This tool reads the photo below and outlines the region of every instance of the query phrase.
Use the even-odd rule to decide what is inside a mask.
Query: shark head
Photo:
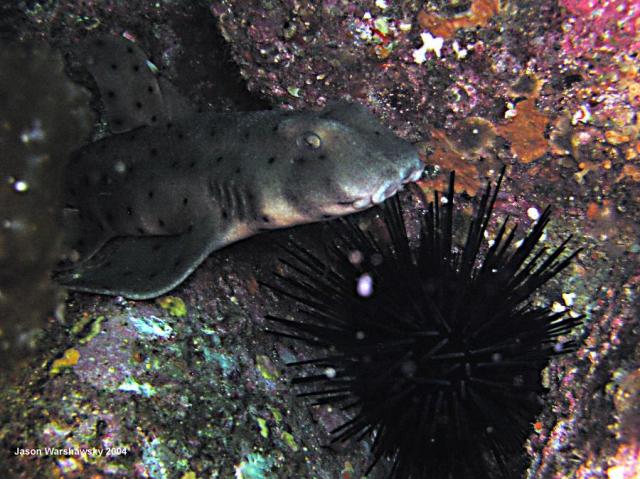
[[[340,102],[331,105],[323,111],[311,114],[307,112],[302,115],[291,114],[279,122],[276,133],[287,147],[279,156],[283,159],[278,176],[282,182],[279,186],[283,197],[290,206],[296,209],[310,222],[360,211],[381,202],[393,195],[407,183],[415,181],[422,175],[424,166],[414,146],[396,135],[382,124],[365,108],[356,104]]]

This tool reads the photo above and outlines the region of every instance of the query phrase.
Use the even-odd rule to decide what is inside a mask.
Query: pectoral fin
[[[103,246],[111,236],[110,232],[101,230],[97,222],[88,221],[81,218],[79,210],[74,208],[65,208],[63,211],[63,222],[65,233],[65,243],[67,250],[73,251],[83,260],[91,256]],[[59,270],[66,270],[74,267],[72,263],[67,263],[58,265]]]
[[[213,251],[225,245],[224,238],[217,238],[212,226],[202,222],[183,234],[169,236],[117,237],[105,244],[101,250],[71,271],[63,271],[55,277],[56,281],[70,289],[101,294],[118,295],[133,299],[147,299],[161,295],[179,284]]]

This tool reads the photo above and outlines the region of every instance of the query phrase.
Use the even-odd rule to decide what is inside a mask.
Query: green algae
[[[170,315],[179,318],[185,317],[187,313],[186,305],[182,299],[176,296],[166,296],[158,299],[158,304],[164,309],[168,311]]]
[[[284,431],[283,431],[281,435],[281,438],[287,445],[292,451],[297,452],[299,449],[299,447],[295,440],[295,439],[291,433]]]
[[[105,320],[105,316],[99,316],[91,321],[87,322],[88,328],[86,334],[78,339],[78,344],[86,344],[94,338],[100,333],[101,329],[101,323]],[[72,327],[72,333],[76,333],[85,332],[85,327],[75,332]]]
[[[267,424],[267,420],[261,417],[259,417],[255,419],[257,420],[260,431],[260,435],[264,438],[268,438],[269,436],[269,428]]]

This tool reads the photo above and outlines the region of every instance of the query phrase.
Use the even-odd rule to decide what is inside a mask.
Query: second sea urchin
[[[551,251],[539,245],[550,214],[548,207],[518,244],[514,228],[508,228],[508,218],[502,221],[490,246],[482,248],[503,175],[494,189],[487,185],[462,244],[456,245],[452,173],[448,193],[441,199],[437,194],[421,219],[419,247],[411,247],[399,198],[386,201],[381,211],[382,229],[379,235],[362,229],[352,218],[338,223],[330,261],[326,262],[310,250],[295,244],[288,248],[287,274],[278,276],[277,284],[271,286],[279,295],[293,300],[301,315],[295,319],[268,317],[281,326],[276,333],[329,351],[292,365],[306,372],[293,380],[305,390],[299,395],[314,398],[316,404],[328,404],[347,410],[352,417],[332,432],[334,442],[373,436],[371,469],[383,456],[391,459],[391,479],[521,478],[524,463],[522,448],[541,405],[541,372],[552,355],[575,348],[574,342],[556,343],[581,320],[531,300],[538,289],[567,266],[578,252],[565,253],[568,239]]]

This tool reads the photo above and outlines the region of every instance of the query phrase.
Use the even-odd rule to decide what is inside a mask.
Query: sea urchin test
[[[419,179],[424,167],[412,145],[396,136],[362,106],[343,102],[331,104],[321,112],[266,111],[234,113],[197,112],[165,81],[154,74],[144,53],[133,43],[117,37],[101,37],[90,44],[87,67],[96,80],[105,108],[104,115],[114,134],[84,147],[70,160],[67,173],[66,215],[69,241],[80,258],[56,275],[59,282],[71,289],[141,299],[159,296],[179,284],[213,251],[262,231],[319,221],[363,210],[395,194],[404,184]]]
[[[268,316],[277,329],[270,332],[310,345],[316,352],[308,352],[290,365],[302,372],[292,381],[303,389],[299,395],[313,399],[313,404],[331,406],[336,411],[347,411],[350,417],[332,431],[334,443],[372,437],[370,469],[387,458],[387,479],[509,479],[525,477],[524,445],[541,406],[544,389],[540,374],[552,357],[573,350],[579,345],[571,331],[580,327],[583,318],[566,310],[556,311],[541,297],[535,297],[542,287],[569,265],[579,251],[568,252],[568,238],[554,248],[544,244],[543,234],[551,216],[546,208],[520,242],[514,226],[510,227],[506,218],[489,228],[502,177],[494,189],[488,185],[468,226],[461,226],[460,215],[454,207],[454,177],[452,173],[446,197],[437,194],[419,220],[420,242],[414,246],[406,227],[404,211],[397,196],[384,203],[379,215],[381,228],[365,228],[351,218],[337,224],[329,253],[321,256],[312,249],[294,243],[285,248],[284,269],[269,286],[298,313],[284,317]],[[420,202],[428,204],[422,191],[415,192]],[[495,232],[489,245],[485,233],[491,229]]]

